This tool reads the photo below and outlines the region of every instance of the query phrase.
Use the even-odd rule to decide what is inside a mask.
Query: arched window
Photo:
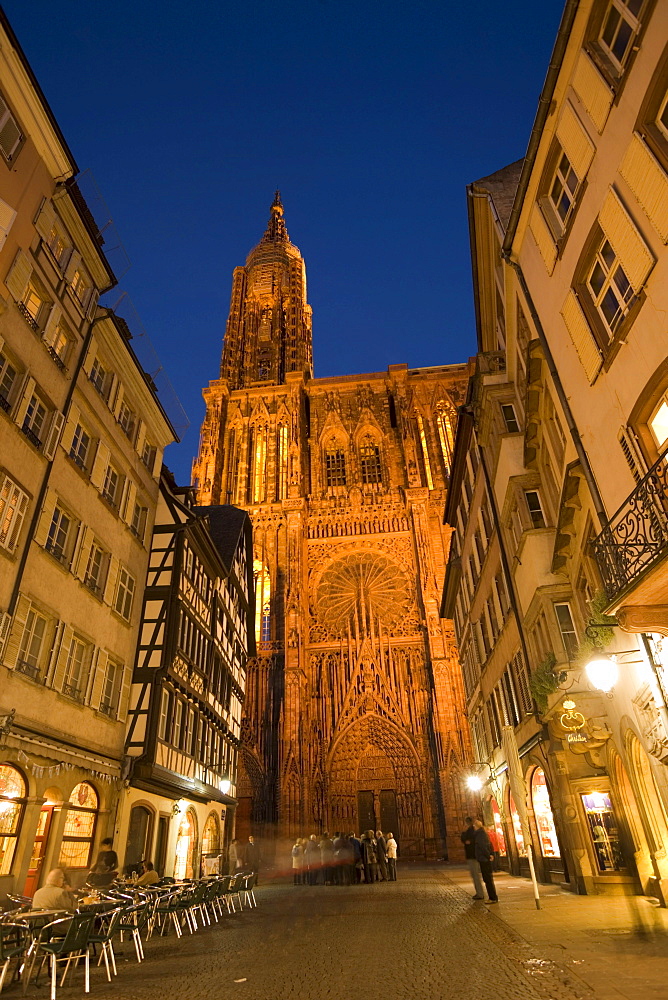
[[[531,790],[533,807],[539,838],[542,856],[548,858],[560,858],[560,850],[544,772],[542,768],[538,767],[533,772],[531,783]]]
[[[131,809],[124,863],[126,867],[131,866],[137,866],[142,859],[150,858],[150,852],[152,839],[153,813],[148,807],[141,805],[135,805]]]
[[[218,819],[214,813],[210,813],[204,826],[202,838],[202,856],[213,855],[220,853],[220,829]]]
[[[252,437],[253,450],[251,456],[251,502],[257,503],[265,501],[266,462],[267,435],[265,427],[257,427]]]
[[[428,445],[424,421],[421,414],[416,414],[424,470],[427,486],[430,490],[434,488],[433,479],[430,462]]]
[[[499,848],[499,855],[505,857],[507,854],[505,836],[501,819],[500,809],[495,798],[491,798],[490,805],[492,810],[493,824],[497,837]]]
[[[454,449],[454,438],[452,416],[446,411],[446,404],[440,402],[437,407],[436,421],[440,445],[446,474],[449,475],[452,464],[452,457]]]
[[[365,485],[378,485],[382,484],[382,468],[380,446],[370,436],[366,436],[361,442],[359,448],[360,467],[362,482]]]
[[[527,852],[521,822],[512,793],[509,793],[509,801],[510,811],[513,829],[517,849],[519,857],[527,857]]]
[[[17,844],[27,791],[25,779],[19,770],[8,764],[1,764],[0,769],[0,875],[9,874]]]
[[[174,878],[193,878],[194,865],[193,863],[196,844],[196,819],[194,814],[190,809],[181,815],[176,844],[174,870]]]
[[[69,799],[67,814],[58,863],[59,867],[86,868],[90,866],[99,801],[97,793],[93,786],[87,782],[82,782],[74,787]]]
[[[270,615],[271,609],[270,579],[268,569],[258,560],[254,560],[254,567],[255,592],[256,600],[256,643],[271,641],[271,619]]]

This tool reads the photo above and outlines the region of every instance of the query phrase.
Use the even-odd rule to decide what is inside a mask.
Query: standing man
[[[494,854],[490,840],[481,820],[476,818],[473,822],[475,832],[474,837],[475,858],[478,862],[489,898],[485,902],[491,904],[499,903],[495,887],[493,873]]]
[[[259,845],[256,844],[253,836],[249,836],[245,851],[245,866],[254,872],[259,876],[259,868],[261,859]],[[256,885],[258,881],[258,878],[256,878]]]
[[[376,831],[377,855],[378,859],[379,881],[388,881],[388,874],[386,858],[387,854],[387,850],[386,841],[381,830]]]
[[[475,888],[475,894],[472,898],[475,900],[484,900],[484,892],[480,865],[476,857],[475,844],[475,829],[471,817],[466,817],[467,828],[461,834],[460,839],[464,845],[466,862]]]
[[[396,871],[397,843],[392,832],[389,831],[386,842],[387,855],[386,855],[388,871],[388,877],[390,881],[396,881]]]

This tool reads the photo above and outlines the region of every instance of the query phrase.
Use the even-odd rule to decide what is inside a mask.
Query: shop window
[[[0,875],[6,875],[10,873],[20,831],[21,821],[25,805],[25,800],[27,793],[26,783],[21,773],[15,768],[8,764],[0,764]]]
[[[617,820],[614,814],[609,793],[597,792],[592,792],[581,796],[589,830],[598,866],[601,872],[618,871],[625,868],[620,846]]]
[[[77,868],[84,869],[90,865],[99,803],[97,792],[88,782],[83,782],[75,786],[70,796],[58,863],[59,867]]]
[[[500,856],[507,857],[507,851],[503,826],[499,807],[495,798],[491,798],[490,803],[492,811],[493,824],[497,837],[498,847]]]
[[[217,817],[211,812],[208,817],[203,830],[202,841],[202,856],[213,855],[220,853],[220,830]]]
[[[531,781],[531,790],[533,806],[542,856],[546,858],[560,858],[560,851],[544,771],[539,767],[534,770]]]
[[[527,851],[520,819],[513,796],[509,794],[509,802],[512,825],[518,854],[521,857],[527,857]]]
[[[194,870],[194,856],[196,845],[196,821],[194,815],[189,809],[181,815],[177,835],[174,868],[174,875],[175,879],[192,878]]]

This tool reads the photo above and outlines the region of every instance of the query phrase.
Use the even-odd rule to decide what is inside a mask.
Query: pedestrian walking
[[[392,832],[388,832],[386,840],[386,855],[388,875],[388,879],[391,881],[396,881],[396,869],[397,849],[398,847],[397,842]]]
[[[233,875],[242,867],[241,847],[238,840],[236,838],[231,841],[228,852],[228,874]]]
[[[333,884],[334,880],[334,846],[328,832],[323,833],[319,844],[321,865],[323,874],[323,881],[325,885]]]
[[[316,885],[318,880],[318,874],[320,866],[320,852],[317,838],[315,834],[311,834],[305,845],[304,860],[307,873],[306,880],[307,884],[312,885]]]
[[[293,885],[299,885],[303,884],[303,874],[304,850],[303,841],[299,838],[297,838],[291,852],[293,873]]]
[[[475,843],[475,828],[471,817],[466,817],[467,828],[461,833],[460,838],[464,845],[466,862],[475,888],[475,893],[472,898],[475,900],[484,900],[484,891],[480,866],[476,856]]]
[[[373,830],[366,831],[361,840],[362,853],[365,881],[368,884],[378,881],[378,864],[377,845]]]
[[[248,836],[248,842],[245,847],[244,856],[245,867],[256,873],[256,885],[258,882],[258,878],[261,860],[260,848],[255,842],[253,836]]]
[[[378,865],[379,881],[388,881],[388,872],[386,860],[386,842],[382,832],[379,829],[376,833],[376,850],[378,861]]]
[[[361,843],[361,839],[356,836],[352,831],[349,835],[353,858],[352,864],[353,870],[353,874],[351,879],[351,883],[361,884],[364,866],[363,863],[363,856]]]
[[[479,864],[482,876],[489,898],[485,902],[491,904],[498,903],[498,897],[494,883],[493,870],[494,855],[488,835],[481,820],[476,818],[473,822],[475,832],[474,839],[475,857]]]

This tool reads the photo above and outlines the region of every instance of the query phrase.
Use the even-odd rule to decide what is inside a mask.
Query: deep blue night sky
[[[188,483],[203,410],[201,388],[217,374],[233,269],[261,237],[275,188],[281,188],[289,234],[306,259],[313,320],[315,372],[319,376],[375,371],[403,361],[414,367],[463,361],[475,348],[464,185],[519,158],[525,150],[563,6],[562,0],[479,1],[476,5],[365,0],[287,0],[283,3],[170,2],[5,0],[5,10],[82,170],[92,170],[132,264],[119,284],[130,296],[192,423],[182,443],[169,449],[165,458],[181,483]]]

